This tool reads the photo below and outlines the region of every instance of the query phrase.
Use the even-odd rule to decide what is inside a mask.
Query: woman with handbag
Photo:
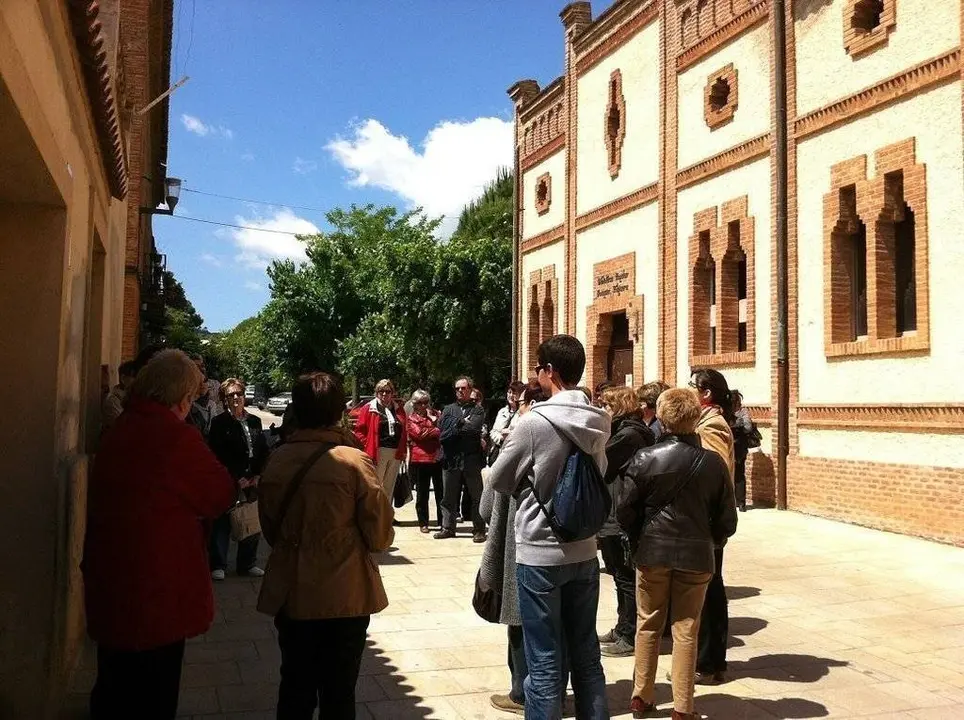
[[[244,506],[255,501],[258,479],[267,456],[267,443],[262,431],[262,423],[259,418],[246,412],[244,396],[245,384],[236,378],[229,378],[220,385],[221,400],[228,410],[212,419],[209,437],[209,446],[237,483],[239,503],[215,522],[210,541],[210,564],[212,580],[223,582],[228,563],[229,544],[233,534],[238,543],[237,564],[237,575],[259,577],[264,576],[264,571],[256,565],[260,535],[254,517],[257,513],[256,506]],[[236,514],[235,523],[236,530],[232,530],[232,514]]]
[[[441,503],[443,495],[439,418],[439,414],[431,406],[431,397],[426,390],[416,390],[412,396],[412,411],[408,417],[408,434],[410,446],[409,472],[416,489],[416,512],[421,533],[429,533],[429,498],[430,484],[434,492],[437,524],[441,528]]]
[[[340,379],[330,373],[316,372],[300,377],[293,387],[293,403],[298,429],[270,456],[260,482],[260,512],[263,531],[272,548],[257,605],[259,611],[274,616],[281,653],[281,680],[277,711],[278,720],[309,720],[320,702],[324,719],[344,720],[355,718],[355,688],[371,615],[387,607],[388,601],[373,554],[388,550],[394,537],[392,507],[372,464],[351,432],[339,425],[346,402]]]
[[[635,719],[645,717],[655,710],[654,692],[659,646],[671,596],[673,600],[671,621],[673,638],[672,681],[674,707],[673,720],[694,720],[694,691],[698,636],[704,598],[714,571],[714,547],[736,531],[737,514],[726,466],[716,453],[701,448],[695,431],[701,410],[697,395],[689,389],[670,389],[661,394],[657,402],[657,415],[666,432],[660,442],[637,452],[625,475],[635,485],[616,511],[620,525],[631,539],[638,574],[634,685],[630,709]]]

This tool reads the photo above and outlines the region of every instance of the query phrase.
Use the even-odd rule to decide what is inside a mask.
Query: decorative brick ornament
[[[843,32],[844,45],[847,52],[855,58],[885,43],[896,26],[896,0],[846,0],[843,16],[844,21]]]
[[[528,368],[523,369],[530,373],[537,363],[537,349],[542,342],[557,333],[558,285],[554,264],[530,273],[527,318],[528,356]]]
[[[731,121],[737,108],[738,98],[737,71],[731,63],[723,68],[709,75],[704,91],[704,115],[706,123],[711,129],[715,129]]]
[[[824,196],[824,281],[825,353],[828,358],[882,354],[918,353],[929,349],[928,272],[926,188],[926,167],[916,162],[915,139],[911,138],[878,150],[875,154],[876,177],[867,180],[867,157],[862,155],[831,167],[831,191]]]
[[[611,73],[608,89],[608,100],[605,117],[605,141],[610,175],[614,180],[618,175],[621,168],[621,152],[625,137],[626,105],[622,90],[621,72],[617,69]]]
[[[535,194],[535,207],[537,212],[540,216],[545,214],[549,211],[551,204],[551,175],[548,173],[544,173],[536,180],[534,192]]]

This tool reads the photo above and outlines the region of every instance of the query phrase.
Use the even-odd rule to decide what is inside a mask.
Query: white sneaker
[[[260,568],[255,566],[249,569],[245,574],[251,577],[262,577],[265,575],[265,571]]]
[[[213,581],[225,581],[225,570],[218,569],[211,572],[211,577]]]

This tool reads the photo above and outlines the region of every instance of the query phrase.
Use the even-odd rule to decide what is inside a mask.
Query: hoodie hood
[[[531,412],[540,416],[550,423],[553,427],[581,450],[589,454],[604,452],[606,443],[610,436],[611,428],[611,419],[605,411],[590,404],[581,390],[571,390],[558,393],[549,399],[534,406]]]

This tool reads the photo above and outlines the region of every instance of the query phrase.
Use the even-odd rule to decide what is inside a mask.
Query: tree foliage
[[[393,378],[402,389],[425,387],[436,392],[450,388],[453,379],[461,373],[471,373],[484,388],[502,388],[509,379],[511,311],[511,283],[513,178],[505,171],[461,215],[457,229],[447,242],[436,237],[439,221],[427,218],[421,211],[399,213],[395,208],[370,206],[335,210],[328,214],[329,231],[305,238],[308,261],[299,265],[287,260],[274,263],[270,269],[271,299],[258,316],[245,321],[221,339],[218,346],[233,357],[240,373],[247,378],[264,378],[276,386],[286,384],[299,373],[314,369],[334,369],[353,379],[364,392],[382,377]]]

